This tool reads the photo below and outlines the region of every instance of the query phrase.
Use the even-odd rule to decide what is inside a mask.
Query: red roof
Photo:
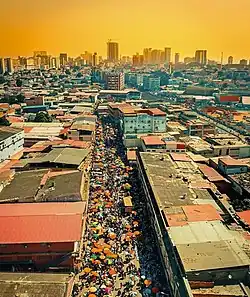
[[[189,157],[188,155],[181,153],[170,153],[171,158],[175,161],[190,162],[192,161]]]
[[[199,167],[199,168],[203,174],[209,181],[213,182],[222,181],[226,181],[226,179],[222,176],[214,169],[213,168],[208,166],[204,164],[200,164]]]
[[[204,204],[200,205],[196,204],[198,205],[187,205],[182,207],[183,210],[186,216],[188,221],[193,222],[203,221],[207,221],[222,220],[221,216],[220,215],[216,209],[210,204]]]
[[[166,113],[161,110],[157,108],[151,108],[147,110],[149,111],[148,112],[153,115],[158,116],[166,116]]]
[[[31,203],[9,204],[0,204],[0,217],[6,217],[27,216],[33,216],[62,215],[83,214],[85,210],[85,202],[67,202],[63,203]]]
[[[140,138],[144,141],[144,142],[146,146],[153,145],[163,145],[165,144],[164,140],[163,142],[159,136],[144,136]]]
[[[241,219],[243,221],[247,224],[250,225],[250,210],[245,210],[247,211],[237,212],[237,214]]]
[[[240,97],[239,96],[231,95],[221,95],[220,98],[220,102],[238,102],[240,101]]]
[[[82,230],[82,214],[75,214],[73,215],[38,215],[16,216],[4,216],[0,217],[0,244],[9,244],[40,243],[47,242],[45,243],[60,242],[73,242],[81,240]]]

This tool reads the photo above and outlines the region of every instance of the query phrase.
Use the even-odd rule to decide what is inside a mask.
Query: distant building
[[[206,65],[207,63],[207,50],[197,50],[195,53],[195,62],[196,62],[202,65]]]
[[[184,63],[187,64],[195,62],[195,58],[193,57],[185,57],[184,59]]]
[[[241,59],[239,63],[241,65],[247,66],[248,62],[246,59]]]
[[[134,66],[142,66],[144,62],[144,57],[143,55],[139,55],[139,53],[136,53],[136,55],[133,55],[132,60],[133,67]]]
[[[171,48],[167,47],[165,48],[164,49],[165,59],[165,63],[169,64],[171,61]]]
[[[144,63],[146,64],[150,64],[151,62],[151,56],[152,48],[145,48],[143,51]]]
[[[5,63],[3,58],[0,58],[0,74],[4,74],[5,72]]]
[[[7,58],[5,59],[6,65],[6,71],[9,73],[13,73],[14,69],[13,68],[13,63],[11,58]]]
[[[95,67],[98,65],[98,56],[96,52],[92,55],[92,66]]]
[[[155,49],[151,51],[151,57],[150,64],[160,64],[162,61],[163,63],[162,58],[162,53],[164,54],[161,50]]]
[[[27,106],[33,106],[44,105],[44,96],[36,96],[29,98],[25,98],[25,102]]]
[[[144,75],[143,78],[143,89],[146,91],[156,91],[160,90],[160,77],[156,77],[148,75]]]
[[[107,72],[109,73],[105,73],[105,79],[106,89],[111,90],[123,90],[124,88],[124,78],[125,80],[124,73],[122,72],[117,72],[119,73],[113,72]]]
[[[229,56],[228,59],[228,64],[231,65],[233,64],[233,56]]]
[[[1,127],[0,130],[0,162],[4,161],[23,149],[24,139],[24,133],[22,129],[15,128],[9,127]]]
[[[175,53],[175,64],[178,64],[180,61],[180,53]]]
[[[117,42],[114,42],[108,41],[107,46],[107,60],[110,62],[114,62],[118,61],[119,57],[119,46]]]
[[[66,65],[68,60],[68,56],[67,53],[60,53],[59,59],[60,61],[60,66],[65,66]]]

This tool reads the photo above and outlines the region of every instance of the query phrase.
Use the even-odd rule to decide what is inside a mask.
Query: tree
[[[83,76],[81,72],[78,72],[76,76],[78,78],[79,78]]]
[[[17,87],[21,87],[22,85],[22,81],[19,77],[16,81],[16,85]]]
[[[68,75],[72,74],[71,73],[69,69],[66,69],[65,73]]]
[[[50,116],[47,112],[45,112],[41,111],[37,113],[34,120],[36,122],[52,122],[52,120]]]

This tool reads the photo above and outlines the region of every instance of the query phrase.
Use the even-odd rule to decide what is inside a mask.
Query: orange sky
[[[46,50],[53,55],[57,55],[61,52],[66,52],[71,56],[76,56],[85,51],[96,51],[101,55],[106,56],[106,41],[110,38],[118,41],[120,45],[120,54],[125,55],[131,55],[136,52],[142,52],[143,47],[162,48],[168,46],[172,47],[173,52],[181,52],[181,59],[185,56],[193,56],[196,49],[208,49],[209,58],[220,59],[220,54],[223,50],[225,59],[230,55],[234,56],[235,60],[242,58],[250,59],[250,41],[249,37],[250,27],[249,15],[250,9],[250,0],[135,0],[2,0],[0,8],[1,13],[0,22],[0,56],[32,55],[33,50]]]

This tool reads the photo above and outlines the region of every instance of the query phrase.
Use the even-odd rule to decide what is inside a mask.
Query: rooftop
[[[73,278],[66,274],[62,274],[28,273],[0,273],[0,291],[2,297],[16,297],[14,296],[23,297],[69,297],[71,293],[73,284]]]
[[[2,141],[22,131],[22,129],[14,128],[6,126],[2,127],[0,127],[0,141]]]
[[[142,136],[141,138],[146,146],[155,145],[164,145],[165,143],[161,138],[160,136]]]

